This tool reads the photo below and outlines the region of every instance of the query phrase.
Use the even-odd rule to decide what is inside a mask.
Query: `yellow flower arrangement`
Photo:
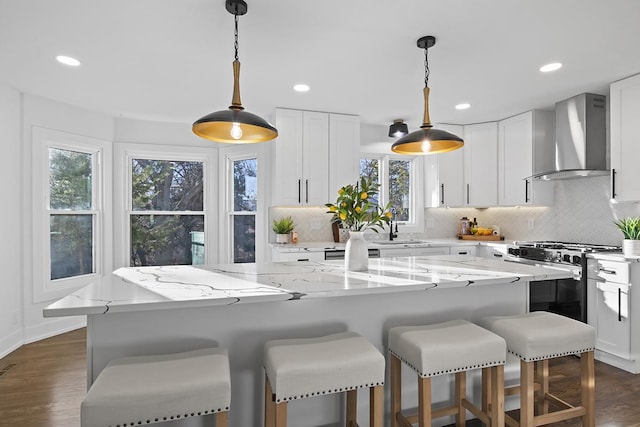
[[[338,221],[342,223],[343,227],[353,231],[363,231],[369,228],[376,232],[390,222],[392,215],[389,209],[389,204],[383,208],[378,205],[375,197],[378,193],[379,185],[363,177],[359,182],[354,185],[346,185],[338,190],[338,197],[335,203],[328,203],[324,205],[329,209],[328,212],[334,214],[334,221]]]

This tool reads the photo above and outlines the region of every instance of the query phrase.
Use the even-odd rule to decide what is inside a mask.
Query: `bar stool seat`
[[[229,363],[226,349],[216,348],[209,348],[174,354],[127,357],[112,360],[97,377],[81,405],[81,427],[135,426],[210,414],[216,414],[216,427],[226,427],[231,394]]]
[[[286,426],[287,401],[334,393],[347,392],[347,426],[355,425],[357,388],[370,388],[371,426],[382,427],[382,387],[384,383],[385,367],[384,356],[366,339],[354,332],[345,332],[316,338],[272,340],[265,344],[264,364],[266,376],[265,403],[265,426]]]
[[[505,416],[508,425],[525,427],[542,425],[578,417],[582,417],[582,425],[586,427],[595,427],[595,389],[594,366],[595,328],[573,319],[552,313],[542,311],[513,316],[497,316],[485,318],[481,324],[506,339],[508,352],[521,359],[520,376],[520,386],[509,388],[507,394],[520,394],[521,405],[519,422],[509,416]],[[549,392],[548,371],[548,363],[550,359],[568,355],[581,355],[581,405],[575,407],[561,400]],[[566,408],[549,414],[549,401],[554,401]],[[538,415],[535,415],[534,402],[538,402]]]
[[[454,320],[442,323],[420,326],[405,326],[390,328],[389,333],[389,351],[391,355],[391,410],[393,426],[408,425],[418,422],[420,426],[431,426],[432,419],[450,415],[456,415],[456,426],[465,426],[465,409],[469,410],[486,424],[498,426],[504,425],[504,400],[503,396],[504,368],[506,361],[506,342],[501,337],[479,326],[464,320]],[[418,416],[406,416],[402,414],[401,401],[401,361],[418,373],[419,393]],[[435,411],[431,411],[431,377],[456,373],[456,393],[454,405]],[[466,399],[466,371],[483,368],[483,406],[482,410]]]

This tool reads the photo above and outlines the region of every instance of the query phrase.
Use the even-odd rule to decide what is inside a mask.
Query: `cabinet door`
[[[426,207],[451,206],[463,206],[464,154],[465,147],[461,148],[450,152],[429,156],[426,162],[428,183],[426,191],[427,202]],[[463,137],[463,127],[455,125],[445,125],[438,125],[438,127]],[[433,170],[434,164],[437,170],[437,173]],[[438,205],[432,205],[434,201]],[[433,182],[435,178],[438,182]]]
[[[499,122],[498,149],[498,204],[509,206],[530,204],[529,189],[530,182],[524,179],[532,175],[533,156],[532,145],[532,113],[529,112],[506,119]]]
[[[303,135],[302,168],[303,172],[302,189],[302,204],[315,205],[323,205],[329,201],[329,113],[309,112],[303,111]],[[289,167],[285,163],[284,168]]]
[[[640,74],[627,79],[613,83],[610,88],[611,153],[611,197],[618,201],[640,201],[640,169],[637,165],[637,161],[640,157],[640,109]]]
[[[358,116],[335,114],[329,114],[329,191],[330,201],[336,198],[338,189],[348,184],[353,184],[357,182],[359,177],[360,130],[360,120]]]
[[[272,166],[274,179],[272,184],[273,192],[272,204],[285,206],[298,205],[303,201],[302,187],[303,183],[303,166],[302,162],[303,148],[303,128],[302,111],[285,109],[276,109],[274,121],[279,134],[277,139],[272,144]]]
[[[452,255],[461,255],[476,256],[477,254],[477,246],[465,245],[462,245],[458,246],[451,246],[449,249],[449,253]]]
[[[595,319],[596,337],[596,349],[628,359],[630,356],[631,334],[631,328],[629,316],[629,296],[630,286],[626,284],[598,281],[594,280],[596,287],[596,305],[595,309],[597,314]]]
[[[498,130],[496,122],[464,126],[464,164],[465,168],[464,179],[464,201],[465,205],[480,207],[497,206],[498,177],[497,168],[498,159],[497,155],[498,145]]]

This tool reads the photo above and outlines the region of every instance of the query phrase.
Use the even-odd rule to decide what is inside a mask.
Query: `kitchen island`
[[[264,378],[262,363],[263,344],[271,339],[312,337],[349,330],[361,333],[386,355],[386,334],[390,327],[434,323],[457,318],[475,321],[487,315],[516,314],[526,312],[529,282],[570,276],[567,272],[475,257],[453,255],[416,257],[371,259],[368,272],[347,272],[340,261],[204,266],[176,266],[128,268],[117,270],[109,281],[87,286],[44,309],[45,316],[87,315],[88,381],[91,384],[110,359],[124,356],[168,353],[219,345],[229,349],[232,377],[232,401],[229,425],[239,427],[262,425]],[[342,416],[339,394],[292,402],[289,409],[290,424],[298,427],[336,425]],[[448,378],[438,378],[434,383],[434,400],[444,400],[449,394]],[[406,369],[405,387],[407,399],[417,399],[417,387]],[[366,425],[368,418],[367,400],[359,399],[359,418],[361,425]],[[183,426],[206,425],[197,419],[186,419],[174,424]],[[477,392],[477,380],[471,376],[468,382],[471,392]]]

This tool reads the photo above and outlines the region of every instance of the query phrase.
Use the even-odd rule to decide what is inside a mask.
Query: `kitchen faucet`
[[[389,240],[393,242],[393,239],[398,237],[398,235],[397,220],[395,226],[395,231],[394,233],[393,224],[393,219],[390,220],[390,225]],[[395,218],[395,214],[396,212],[395,208],[391,208],[390,211],[393,215],[392,218]]]

